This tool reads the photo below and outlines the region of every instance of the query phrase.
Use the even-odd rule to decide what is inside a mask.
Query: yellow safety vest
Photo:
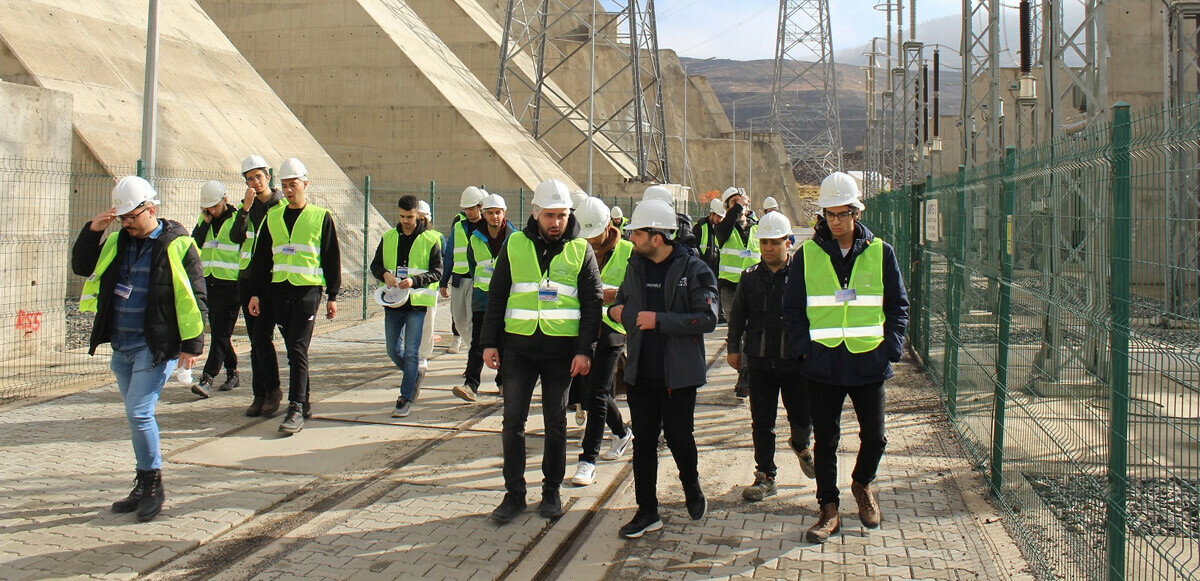
[[[410,248],[406,270],[403,277],[397,274],[397,253],[400,231],[394,228],[384,233],[382,240],[382,255],[384,267],[399,278],[408,278],[429,272],[429,259],[432,248],[440,247],[441,237],[439,232],[428,230],[424,231],[414,239]],[[430,307],[436,305],[436,289],[439,281],[435,281],[427,286],[410,288],[409,301],[414,306]]]
[[[240,269],[245,270],[249,266],[255,247],[255,240],[258,232],[266,218],[264,214],[264,218],[257,224],[247,217],[246,232],[246,237],[241,246],[240,253]],[[285,198],[281,198],[276,204],[278,206],[286,206],[287,202]]]
[[[816,242],[809,240],[803,243],[804,272],[807,295],[806,311],[809,321],[810,340],[832,348],[844,343],[850,353],[862,353],[874,350],[883,342],[885,316],[883,308],[883,241],[874,238],[855,260],[848,285],[845,290],[841,286],[830,256]],[[847,289],[854,289],[854,298],[836,295],[840,291],[846,294]]]
[[[213,230],[211,222],[207,225],[208,233],[206,240],[199,252],[204,276],[211,276],[220,280],[235,281],[242,266],[241,248],[231,240],[230,235],[233,227],[234,217],[228,217],[217,232]],[[197,224],[203,224],[203,213],[198,219]]]
[[[453,262],[452,273],[462,276],[469,276],[469,266],[467,256],[469,242],[468,235],[466,231],[467,219],[464,214],[460,213],[461,219],[455,223],[452,229],[452,236],[451,243],[453,251]]]
[[[623,281],[634,245],[631,241],[620,240],[613,250],[612,254],[601,273],[601,281],[603,289],[617,289]],[[623,325],[609,317],[606,307],[602,312],[602,321],[614,330],[622,334],[627,333]]]
[[[272,239],[272,253],[273,259],[272,282],[288,282],[295,286],[324,286],[325,282],[322,269],[320,251],[322,226],[328,209],[309,204],[303,208],[290,233],[284,221],[285,205],[275,206],[268,211],[265,220]]]
[[[183,261],[189,247],[195,247],[195,240],[189,236],[179,236],[170,243],[167,248],[168,263],[171,269],[176,317],[181,341],[192,339],[202,334],[204,330],[204,322]],[[116,257],[118,250],[118,233],[114,232],[109,235],[103,246],[94,272],[85,282],[82,290],[79,308],[81,312],[98,312],[98,300],[97,295],[100,290],[101,278]]]
[[[476,265],[473,278],[473,287],[485,292],[489,290],[494,267],[495,257],[493,257],[488,243],[477,229],[470,237],[470,253],[474,257]],[[505,223],[502,228],[506,233],[509,229]]]
[[[750,227],[748,239],[748,246],[743,244],[740,234],[735,230],[731,232],[725,244],[720,248],[719,263],[719,278],[736,283],[739,281],[743,270],[758,263],[760,259],[760,249],[759,242],[756,236],[757,230],[757,224]]]
[[[579,274],[583,265],[588,244],[584,239],[577,238],[566,242],[562,251],[551,259],[548,273],[541,273],[533,242],[520,231],[511,235],[506,242],[506,251],[512,277],[505,314],[505,330],[510,333],[529,336],[539,329],[548,336],[578,336],[581,313],[577,287]]]

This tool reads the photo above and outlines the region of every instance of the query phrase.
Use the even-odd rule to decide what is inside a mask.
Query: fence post
[[[513,222],[518,229],[522,228],[525,221],[525,213],[523,208],[524,202],[524,188],[519,186],[518,193],[519,196],[518,201],[518,220]]]
[[[361,299],[362,309],[361,319],[367,320],[368,296],[370,293],[368,285],[368,280],[369,262],[367,258],[369,254],[369,216],[371,204],[371,177],[369,174],[364,177],[364,190],[363,220],[362,233],[363,240],[362,269],[361,279],[362,285],[362,295]]]
[[[995,362],[996,383],[994,393],[993,431],[991,470],[991,485],[997,497],[1001,494],[1003,483],[1003,450],[1005,438],[1005,420],[1008,383],[1007,376],[1011,327],[1011,298],[1013,242],[1012,232],[1016,185],[1014,177],[1016,166],[1016,148],[1008,145],[1005,153],[1001,185],[1003,189],[1002,210],[1003,226],[1001,230],[1001,268],[999,284],[998,325],[998,349]]]
[[[1130,105],[1122,101],[1113,106],[1112,134],[1111,189],[1113,208],[1112,236],[1110,253],[1112,322],[1110,346],[1111,383],[1109,455],[1108,477],[1110,489],[1106,510],[1107,546],[1110,579],[1125,579],[1126,546],[1126,523],[1128,428],[1129,311],[1131,248],[1131,221],[1130,146],[1131,134]]]
[[[931,264],[928,241],[929,237],[927,231],[930,225],[926,220],[928,203],[932,193],[933,178],[932,174],[927,174],[922,199],[926,206],[922,208],[921,222],[925,231],[921,238],[922,247],[921,268],[922,298],[924,302],[922,309],[922,328],[924,337],[922,355],[927,364],[930,360],[929,354],[931,339],[930,314],[933,297],[925,297],[926,294],[932,295]]]
[[[960,334],[962,281],[963,274],[961,264],[964,253],[965,237],[965,165],[959,165],[956,193],[956,208],[951,229],[951,239],[947,241],[947,249],[952,253],[949,258],[947,272],[949,279],[947,285],[947,315],[946,338],[944,348],[944,360],[943,385],[947,400],[947,413],[952,418],[956,415],[958,379],[958,361]]]
[[[136,175],[144,179],[146,175],[146,165],[144,160],[138,159],[136,162]]]

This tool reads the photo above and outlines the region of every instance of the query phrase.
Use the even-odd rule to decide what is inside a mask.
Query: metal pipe
[[[940,137],[940,54],[939,49],[935,48],[933,58],[933,85],[934,95],[933,100],[934,104],[933,127],[933,137]]]
[[[595,83],[595,71],[596,59],[595,42],[596,32],[595,28],[596,16],[596,4],[597,0],[593,0],[592,7],[592,15],[589,25],[590,43],[589,92],[588,96],[589,108],[588,119],[589,125],[588,129],[587,190],[588,195],[594,195],[593,172],[594,142],[595,125],[594,121]]]
[[[1031,73],[1032,61],[1032,54],[1031,50],[1032,38],[1032,19],[1031,6],[1029,0],[1021,0],[1019,7],[1020,15],[1020,70],[1023,75]]]
[[[157,67],[159,43],[158,24],[158,0],[149,0],[145,68],[145,80],[143,96],[143,117],[141,151],[141,157],[145,164],[145,179],[153,184],[155,173],[157,90],[158,81],[157,76]]]

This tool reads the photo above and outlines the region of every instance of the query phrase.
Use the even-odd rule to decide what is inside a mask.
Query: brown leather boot
[[[252,403],[245,412],[246,417],[258,417],[262,414],[262,410],[265,398],[264,396],[256,395],[253,399]]]
[[[881,517],[878,505],[874,496],[870,489],[869,485],[863,485],[856,481],[852,481],[851,490],[855,498],[858,505],[858,512],[861,524],[867,528],[877,528],[880,524]]]
[[[271,417],[278,411],[283,395],[281,389],[277,388],[272,391],[268,392],[265,396],[261,411],[261,415],[265,417]]]
[[[806,539],[810,542],[819,544],[823,543],[832,535],[840,532],[840,517],[838,511],[838,505],[835,503],[827,503],[820,506],[820,516],[818,521],[811,527],[807,530]]]

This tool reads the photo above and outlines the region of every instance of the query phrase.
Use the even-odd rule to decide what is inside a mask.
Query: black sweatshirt
[[[258,231],[254,251],[249,269],[251,273],[251,296],[264,296],[267,292],[277,290],[284,292],[290,292],[297,287],[286,281],[278,283],[271,282],[274,263],[272,252],[272,240],[265,219]],[[326,285],[325,289],[328,301],[335,301],[341,285],[341,273],[340,250],[332,213],[327,211],[322,227],[320,239],[320,260]],[[284,224],[290,232],[303,209],[295,209],[286,206],[283,211]]]
[[[425,287],[440,280],[443,267],[441,242],[439,238],[438,243],[433,245],[430,251],[428,272],[411,276],[414,288]],[[416,238],[428,229],[423,221],[418,220],[412,235],[405,235],[401,227],[398,223],[395,228],[398,232],[396,265],[407,267],[412,245]],[[384,274],[389,271],[384,267],[383,252],[383,243],[381,239],[370,266],[370,270],[375,278],[380,281],[384,281]],[[428,310],[423,306],[413,306],[410,301],[398,309],[403,310]]]
[[[192,238],[196,241],[197,247],[202,249],[206,241],[211,225],[211,231],[215,233],[220,231],[223,226],[225,221],[232,218],[237,211],[232,204],[227,204],[224,212],[220,215],[212,218],[210,222],[206,223],[202,221],[197,224],[193,229],[191,234]],[[206,276],[206,283],[210,286],[226,286],[236,284],[236,281],[229,281],[216,278],[212,276]],[[243,220],[242,229],[242,241],[245,237],[245,224]],[[232,239],[232,230],[236,230],[238,225],[235,219],[231,232],[231,241]]]

